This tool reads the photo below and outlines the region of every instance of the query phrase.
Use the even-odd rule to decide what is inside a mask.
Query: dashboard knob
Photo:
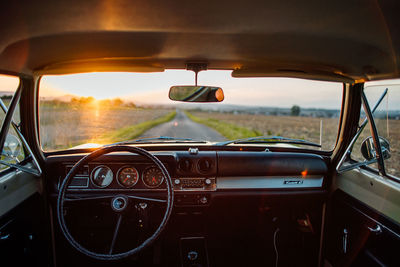
[[[205,184],[207,185],[211,185],[211,181],[208,177],[206,180],[205,178]]]
[[[198,257],[198,253],[195,251],[190,251],[187,256],[190,261],[195,261]]]
[[[175,185],[179,185],[180,183],[180,179],[175,179],[174,182]]]
[[[203,204],[207,204],[208,202],[208,200],[206,196],[204,196],[200,198],[200,202]]]

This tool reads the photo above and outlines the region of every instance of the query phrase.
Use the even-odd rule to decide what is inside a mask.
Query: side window
[[[2,151],[1,150],[0,167],[0,172],[1,172],[11,167],[6,164],[17,164],[25,158],[25,155],[21,140],[19,136],[14,127],[18,128],[20,123],[19,103],[17,103],[10,126],[7,133]],[[10,106],[13,97],[19,85],[19,78],[17,77],[5,75],[0,75],[0,98],[2,102],[0,109],[0,119],[2,127],[5,122],[6,112]]]
[[[372,109],[379,100],[384,92],[387,90],[386,94],[376,109],[373,113],[373,116],[379,137],[385,140],[380,142],[387,142],[389,144],[390,152],[386,156],[384,162],[386,173],[395,176],[400,177],[400,80],[389,80],[391,81],[370,82],[365,84],[364,88],[364,92],[371,108]],[[372,135],[369,122],[368,122],[355,143],[351,155],[351,159],[359,161],[363,161],[364,157],[361,152],[361,147],[364,140]],[[362,107],[360,117],[360,124],[364,121],[366,115]],[[378,169],[377,163],[373,163],[368,166],[373,168]]]

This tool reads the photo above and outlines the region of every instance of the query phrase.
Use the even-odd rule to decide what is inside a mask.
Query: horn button
[[[127,206],[128,202],[128,199],[126,197],[122,196],[118,196],[114,198],[113,198],[111,202],[111,206],[114,211],[119,212],[123,211]]]

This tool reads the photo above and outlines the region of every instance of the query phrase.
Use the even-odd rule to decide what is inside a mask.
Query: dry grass
[[[171,121],[176,115],[176,111],[172,111],[162,116],[155,119],[150,120],[136,124],[135,124],[118,129],[105,134],[102,136],[101,143],[108,144],[118,142],[134,139],[144,134],[148,130],[158,125]]]
[[[322,145],[324,150],[331,150],[334,146],[336,140],[338,128],[338,118],[315,118],[307,117],[285,116],[273,116],[259,115],[243,114],[221,113],[216,112],[211,114],[207,112],[192,111],[192,114],[201,118],[206,118],[210,117],[225,122],[234,124],[251,129],[255,131],[259,132],[263,135],[278,135],[286,137],[303,139],[317,143],[320,141],[320,121],[323,120],[323,141]]]
[[[169,109],[142,109],[126,107],[98,107],[74,108],[67,106],[60,106],[44,105],[40,107],[40,131],[41,143],[44,150],[65,149],[79,144],[88,143],[101,143],[105,135],[125,127],[141,123],[159,118],[173,111]]]

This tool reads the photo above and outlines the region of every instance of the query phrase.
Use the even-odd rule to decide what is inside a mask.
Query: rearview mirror
[[[361,147],[361,152],[364,158],[369,161],[373,159],[376,159],[376,155],[377,155],[372,137],[370,136],[363,141]],[[385,139],[379,136],[379,140],[382,152],[383,158],[386,159],[390,158],[390,147],[389,142]]]
[[[224,100],[224,94],[222,88],[218,87],[204,86],[171,86],[169,93],[169,97],[171,100],[187,102],[220,102]]]

